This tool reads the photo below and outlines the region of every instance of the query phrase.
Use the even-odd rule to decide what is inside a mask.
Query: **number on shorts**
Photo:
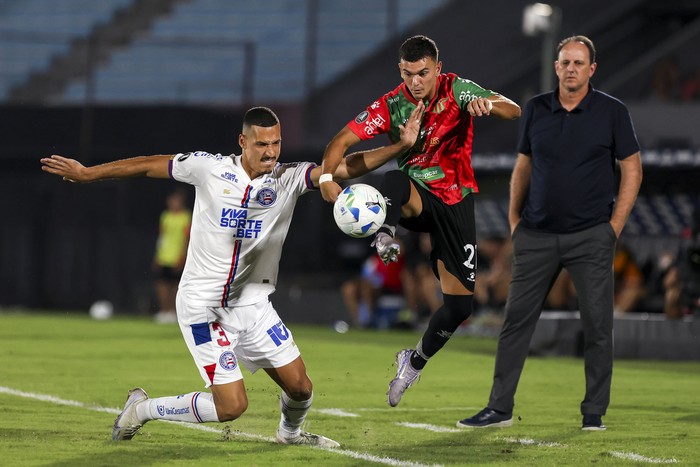
[[[467,260],[463,263],[467,268],[471,269],[475,269],[476,265],[475,263],[476,251],[476,245],[470,244],[465,244],[464,249],[467,254]]]
[[[230,342],[227,337],[225,332],[221,326],[218,322],[213,322],[211,325],[212,329],[218,333],[220,337],[217,341],[218,345],[222,347],[226,347],[230,346]]]

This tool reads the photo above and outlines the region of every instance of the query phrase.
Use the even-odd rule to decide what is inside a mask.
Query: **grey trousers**
[[[582,231],[568,234],[557,234],[537,232],[518,225],[513,235],[513,249],[514,253],[512,275],[505,311],[505,321],[499,336],[493,384],[488,407],[508,413],[512,412],[516,390],[530,345],[530,341],[545,300],[562,266],[570,273],[578,296],[584,339],[585,380],[586,384],[585,397],[581,404],[581,413],[604,415],[609,404],[613,362],[613,263],[616,240],[615,232],[608,222]]]

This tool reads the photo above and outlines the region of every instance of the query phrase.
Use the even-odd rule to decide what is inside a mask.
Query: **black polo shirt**
[[[558,90],[533,97],[526,105],[520,121],[520,136],[518,151],[531,157],[532,171],[529,190],[522,213],[521,224],[525,227],[536,230],[557,233],[576,232],[610,220],[616,194],[615,162],[639,152],[639,146],[629,113],[625,105],[618,99],[596,90],[591,85],[587,94],[577,107],[570,112],[563,108],[558,98]]]

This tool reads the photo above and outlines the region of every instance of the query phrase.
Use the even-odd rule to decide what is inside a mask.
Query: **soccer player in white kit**
[[[253,372],[261,368],[281,387],[281,418],[276,435],[277,442],[283,444],[304,444],[335,448],[338,443],[326,437],[301,431],[301,426],[312,404],[313,388],[302,358],[290,332],[281,320],[269,299],[276,286],[280,258],[297,198],[329,179],[320,179],[321,168],[310,162],[280,163],[281,129],[277,116],[267,107],[255,107],[246,112],[238,142],[242,149],[242,155],[224,156],[201,151],[168,155],[142,156],[86,167],[75,160],[55,155],[41,159],[43,171],[62,176],[65,181],[83,183],[101,180],[135,177],[170,178],[195,186],[196,192],[187,258],[177,295],[177,319],[184,338],[209,392],[198,391],[183,395],[150,398],[141,387],[130,390],[123,410],[114,423],[112,439],[129,441],[148,420],[160,419],[193,422],[233,421],[247,410],[248,403],[240,365]],[[334,180],[354,178],[373,170],[413,145],[417,138],[422,108],[417,109],[401,131],[401,140],[393,145],[348,155],[333,175]]]

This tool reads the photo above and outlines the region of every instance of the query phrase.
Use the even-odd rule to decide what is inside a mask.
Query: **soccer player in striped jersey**
[[[247,408],[248,402],[240,365],[253,372],[261,368],[281,387],[281,418],[276,435],[277,442],[283,444],[304,444],[335,448],[338,443],[326,437],[301,431],[301,427],[312,403],[313,386],[290,330],[284,324],[268,298],[275,290],[282,247],[298,197],[318,187],[321,169],[312,162],[280,163],[281,129],[277,116],[267,107],[255,107],[246,112],[238,140],[243,154],[226,156],[201,151],[176,154],[133,157],[87,168],[75,160],[56,155],[41,159],[43,170],[71,182],[84,183],[100,180],[135,177],[168,178],[194,185],[195,195],[189,246],[176,301],[177,318],[183,336],[209,392],[196,391],[189,394],[151,398],[140,387],[130,390],[123,410],[114,422],[113,440],[130,440],[147,421],[158,419],[197,422],[231,421],[241,416]],[[402,137],[395,144],[374,150],[354,153],[343,161],[331,175],[336,181],[358,177],[378,167],[415,143],[419,128],[416,122],[401,128]]]
[[[520,117],[520,107],[508,98],[452,73],[443,73],[435,41],[419,34],[406,40],[399,49],[399,70],[404,83],[372,103],[344,127],[329,143],[323,158],[323,177],[334,172],[351,146],[386,132],[392,142],[398,141],[401,126],[413,118],[420,118],[420,135],[415,145],[398,156],[399,170],[386,172],[380,191],[388,200],[385,224],[377,233],[373,243],[384,262],[396,261],[401,249],[394,239],[395,228],[399,223],[409,230],[430,233],[432,246],[431,259],[434,271],[440,282],[444,302],[442,307],[432,315],[427,329],[415,349],[404,349],[397,354],[397,375],[389,385],[388,404],[395,407],[405,392],[418,378],[427,361],[443,347],[460,324],[470,316],[473,308],[473,295],[476,276],[476,236],[473,194],[478,191],[471,160],[474,117],[494,116],[503,119],[514,119]],[[334,202],[341,189],[334,181],[322,179],[321,191],[325,201]],[[415,110],[424,106],[426,111],[414,117]]]

